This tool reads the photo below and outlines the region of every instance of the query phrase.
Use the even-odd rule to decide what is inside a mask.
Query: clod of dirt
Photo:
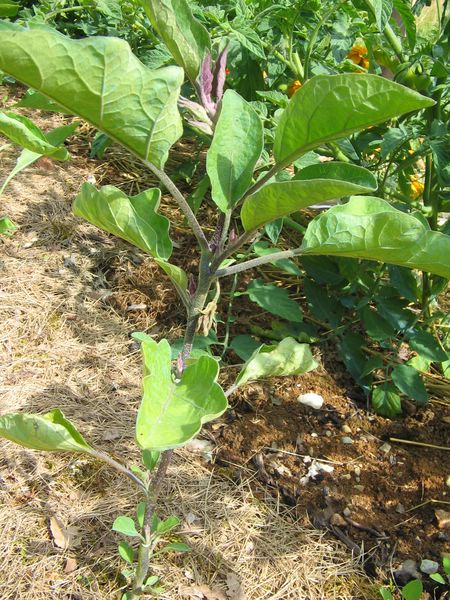
[[[435,511],[435,515],[437,520],[438,526],[441,529],[450,529],[450,512],[448,512],[442,509],[436,509]]]

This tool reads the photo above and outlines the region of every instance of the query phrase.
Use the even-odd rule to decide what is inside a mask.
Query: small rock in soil
[[[349,445],[354,443],[353,439],[347,436],[343,437],[342,436],[341,440],[343,444]]]
[[[343,515],[347,517],[349,517],[351,513],[351,509],[350,511],[349,507],[346,507],[343,511]]]
[[[435,511],[435,515],[437,520],[439,529],[450,529],[450,512],[448,512],[442,509],[436,509]]]
[[[132,304],[127,307],[127,312],[135,311],[139,311],[144,310],[147,308],[147,304],[143,303],[139,304]]]
[[[391,446],[390,444],[386,442],[380,447],[380,451],[386,453],[386,454],[390,452],[391,448]]]
[[[346,527],[347,523],[343,517],[338,513],[334,513],[331,517],[330,520],[330,524],[336,526],[342,527]]]
[[[365,488],[364,485],[354,485],[354,488],[359,491],[362,492],[363,492]]]
[[[341,429],[343,433],[348,433],[348,434],[352,433],[352,429],[346,424],[344,424]]]
[[[355,476],[360,477],[361,473],[361,468],[358,466],[354,468],[354,470]]]
[[[422,559],[420,566],[420,570],[421,572],[429,575],[437,572],[439,568],[439,564],[436,562],[428,559],[424,559],[423,561]]]
[[[321,408],[324,404],[324,400],[322,396],[315,393],[311,392],[309,393],[302,394],[298,396],[297,400],[301,403],[317,410]]]
[[[330,430],[326,430],[325,433],[326,437],[330,437],[332,436],[332,432]]]
[[[403,505],[400,503],[398,503],[395,509],[397,513],[402,514],[406,513],[405,512],[405,509]]]

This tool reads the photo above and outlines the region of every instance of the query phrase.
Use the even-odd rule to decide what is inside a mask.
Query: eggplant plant
[[[233,90],[224,90],[226,51],[220,52],[213,67],[209,34],[193,17],[185,0],[145,3],[151,21],[179,65],[150,71],[133,55],[126,41],[99,36],[74,41],[45,26],[24,27],[0,21],[0,70],[37,91],[48,108],[76,115],[89,122],[115,142],[123,146],[157,177],[187,218],[198,247],[198,271],[189,274],[170,260],[172,251],[168,219],[157,212],[162,192],[156,187],[130,197],[116,187],[84,184],[72,205],[76,215],[148,253],[173,283],[187,316],[183,346],[173,363],[169,341],[157,341],[143,332],[134,335],[141,344],[143,362],[142,397],[136,420],[135,440],[142,455],[142,467],[127,467],[101,450],[93,448],[57,408],[46,415],[17,413],[0,416],[0,436],[26,447],[39,450],[83,453],[104,461],[130,479],[143,492],[136,519],[122,515],[115,520],[113,529],[138,541],[138,551],[124,541],[119,546],[119,553],[130,565],[130,582],[123,596],[128,600],[159,591],[157,577],[149,574],[151,559],[160,552],[187,550],[183,544],[170,544],[157,549],[162,536],[178,524],[176,516],[160,521],[154,508],[173,452],[197,435],[203,425],[226,412],[229,396],[248,382],[263,378],[305,373],[317,366],[308,345],[287,337],[278,344],[260,346],[244,364],[233,385],[225,391],[217,381],[221,364],[211,355],[192,353],[195,332],[208,333],[216,311],[221,279],[275,260],[297,256],[329,255],[362,258],[415,268],[449,278],[450,236],[430,229],[427,221],[394,208],[376,195],[376,180],[369,170],[354,165],[333,163],[309,167],[286,179],[287,168],[306,152],[370,126],[432,105],[434,101],[387,79],[372,75],[347,74],[314,76],[294,95],[278,120],[270,165],[259,161],[264,148],[264,126],[252,106]],[[184,132],[179,106],[185,110],[191,123],[212,137],[206,160],[212,199],[217,208],[214,234],[209,238],[183,194],[164,169],[171,148]],[[335,206],[314,219],[295,248],[237,262],[236,255],[258,237],[264,225],[313,204],[341,197],[350,197],[347,203]],[[47,137],[32,121],[16,114],[4,112],[0,114],[0,132],[29,151],[62,160],[68,158],[64,146]],[[180,89],[186,75],[198,97],[180,99]],[[237,232],[231,220],[240,222]]]

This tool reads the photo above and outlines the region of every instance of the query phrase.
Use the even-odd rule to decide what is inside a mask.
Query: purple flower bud
[[[229,236],[229,242],[232,243],[236,241],[237,239],[237,235],[233,227],[230,231]]]
[[[180,353],[177,358],[176,364],[176,368],[177,374],[180,378],[185,368],[185,363],[183,358],[182,353]]]
[[[205,133],[212,136],[213,135],[213,131],[212,127],[208,124],[201,121],[199,121],[192,119],[187,119],[187,121],[192,127],[196,128]]]

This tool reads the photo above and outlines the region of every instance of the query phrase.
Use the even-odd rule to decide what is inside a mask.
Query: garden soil
[[[313,348],[320,367],[310,374],[251,385],[231,399],[231,409],[220,419],[204,428],[201,443],[177,452],[162,496],[161,515],[176,514],[183,520],[175,538],[192,546],[190,554],[168,556],[155,562],[154,572],[162,578],[165,599],[369,599],[378,597],[379,582],[388,577],[405,559],[438,561],[450,550],[449,535],[441,516],[450,509],[450,491],[445,482],[449,474],[449,451],[432,446],[449,446],[449,407],[439,398],[419,410],[409,404],[407,418],[391,421],[372,415],[346,375],[332,345],[319,344]],[[43,412],[59,406],[91,442],[132,465],[139,460],[133,442],[133,426],[140,395],[140,355],[129,334],[138,329],[173,341],[182,335],[183,313],[167,279],[145,255],[74,217],[69,206],[84,180],[120,185],[132,194],[152,183],[120,150],[112,149],[107,162],[87,158],[90,129],[81,125],[78,135],[68,142],[73,159],[63,164],[41,159],[12,181],[0,199],[2,215],[7,214],[19,227],[12,237],[0,242],[1,369],[0,374],[0,413],[21,410]],[[2,442],[0,446],[0,596],[2,600],[54,599],[81,600],[119,598],[118,590],[125,583],[116,549],[119,538],[110,528],[117,514],[131,514],[139,496],[119,475],[82,457],[39,453]],[[164,197],[161,210],[174,222],[175,257],[187,270],[196,266],[192,238],[170,200]],[[264,325],[266,316],[242,297],[235,300],[236,332],[243,332],[249,323]],[[0,182],[9,173],[18,154],[14,147],[0,148]],[[298,403],[298,395],[309,392],[321,394],[325,402],[319,411]],[[61,123],[60,117],[42,113],[38,122],[45,131]],[[229,353],[222,384],[231,383],[237,358]],[[230,292],[225,283],[219,315],[224,321]],[[175,158],[181,165],[192,149],[180,145]],[[267,269],[257,275],[269,279],[275,276]],[[410,445],[392,438],[427,444]]]

